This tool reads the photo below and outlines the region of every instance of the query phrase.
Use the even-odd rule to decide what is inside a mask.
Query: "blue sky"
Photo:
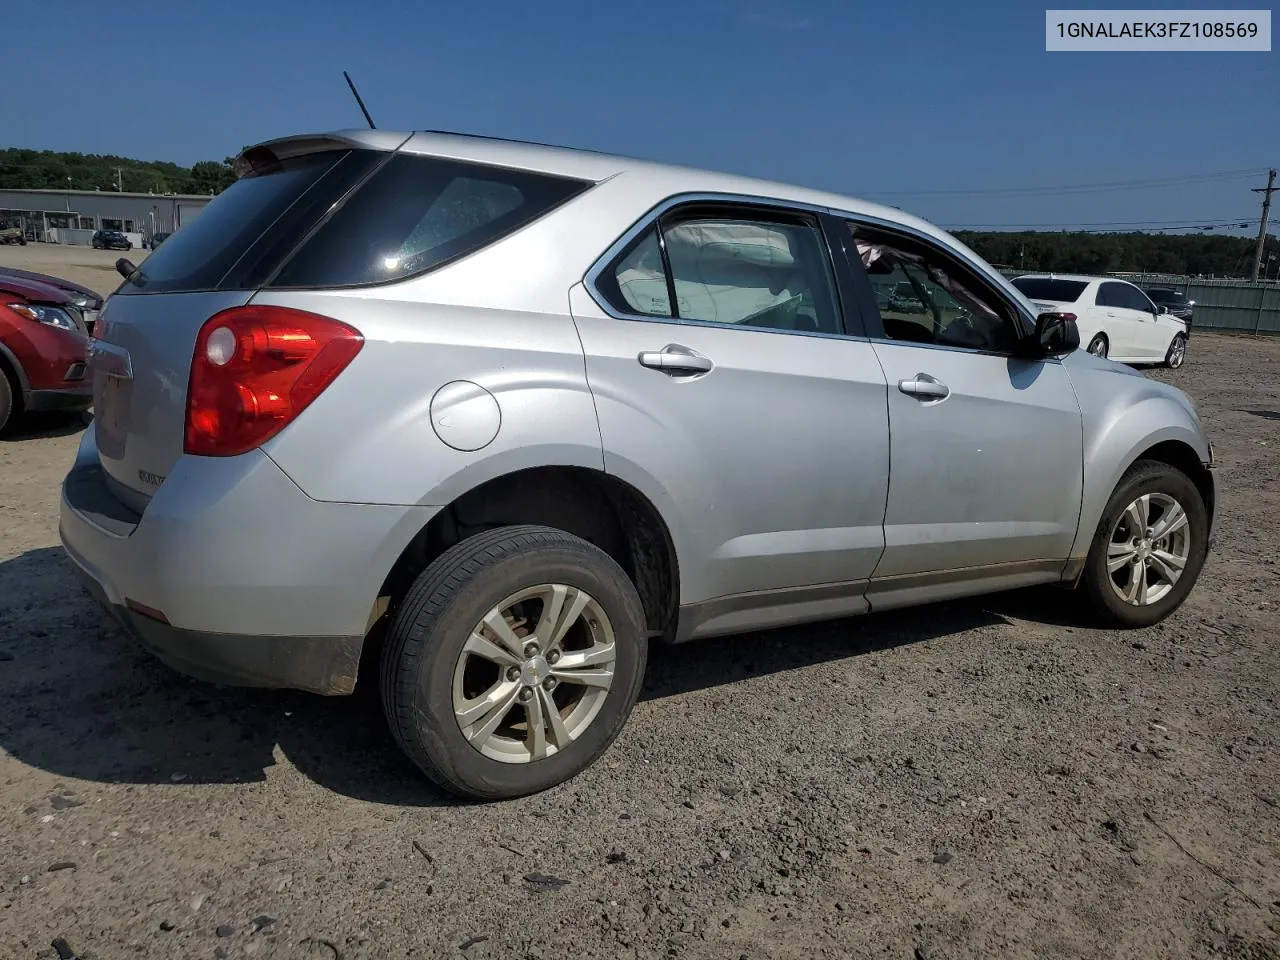
[[[379,127],[448,129],[562,143],[791,181],[890,202],[944,224],[1045,224],[1215,220],[1258,216],[1258,187],[1268,166],[1280,166],[1280,53],[1045,53],[1044,5],[1030,3],[860,2],[833,0],[692,0],[637,3],[337,0],[128,0],[4,0],[5,34],[29,40],[10,52],[41,75],[8,82],[0,99],[0,145],[111,153],[185,163],[232,154],[245,144],[285,133],[363,125],[340,71],[351,71]],[[1252,176],[1083,193],[927,195],[936,192],[1142,181],[1245,170]],[[60,60],[60,48],[84,58],[82,67]]]

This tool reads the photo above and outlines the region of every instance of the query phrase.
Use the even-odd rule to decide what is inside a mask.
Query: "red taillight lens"
[[[299,310],[267,305],[254,305],[229,309],[211,317],[202,327],[196,341],[188,390],[184,452],[207,456],[234,456],[254,449],[279,432],[324,390],[363,348],[363,338],[357,330],[334,319]]]

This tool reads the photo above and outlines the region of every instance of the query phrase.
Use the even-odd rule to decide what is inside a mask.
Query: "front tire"
[[[1104,359],[1108,357],[1109,351],[1109,343],[1106,335],[1099,333],[1090,342],[1087,349],[1089,353]]]
[[[1146,627],[1164,620],[1184,602],[1201,572],[1207,554],[1208,514],[1201,494],[1188,476],[1170,465],[1154,461],[1138,461],[1121,479],[1103,512],[1083,572],[1080,588],[1095,614],[1109,627]]]
[[[17,405],[15,401],[16,393],[12,382],[4,365],[0,363],[0,435],[4,434],[5,430],[10,426],[12,421],[16,419]]]
[[[1177,369],[1181,367],[1185,361],[1187,339],[1183,334],[1179,333],[1174,336],[1167,351],[1164,365],[1170,369]]]
[[[382,701],[392,734],[403,751],[428,778],[453,793],[475,799],[511,798],[544,790],[579,774],[607,750],[624,724],[638,696],[648,653],[644,611],[634,585],[612,557],[584,540],[549,527],[515,526],[487,531],[454,545],[426,568],[411,587],[390,626],[382,656]]]

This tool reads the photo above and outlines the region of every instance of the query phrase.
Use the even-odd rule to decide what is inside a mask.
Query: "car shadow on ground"
[[[227,688],[187,679],[159,663],[116,627],[83,591],[60,548],[42,548],[0,563],[0,748],[23,763],[59,776],[98,782],[137,784],[235,783],[264,780],[279,750],[295,768],[318,784],[348,797],[392,805],[432,806],[459,802],[438,790],[410,767],[392,742],[377,704],[377,682],[362,682],[352,698],[326,698],[302,693]],[[913,610],[653,649],[642,699],[655,700],[923,641],[1019,617],[1045,623],[1066,618],[1066,606],[1054,592],[1022,592]]]
[[[87,424],[90,414],[59,412],[27,413],[0,436],[0,443],[22,442],[37,439],[69,436],[81,432]]]
[[[1260,410],[1245,410],[1244,412],[1257,417],[1269,420],[1280,421],[1280,411]]]

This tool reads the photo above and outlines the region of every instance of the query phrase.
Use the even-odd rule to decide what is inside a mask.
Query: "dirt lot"
[[[8,245],[0,247],[0,265],[45,273],[64,278],[88,287],[104,296],[109,294],[120,284],[121,279],[114,266],[117,259],[124,257],[140,265],[149,254],[148,250],[135,248],[128,251],[114,251],[98,250],[88,247],[35,243],[30,243],[25,246]]]
[[[56,545],[57,490],[81,428],[55,417],[0,445],[0,958],[52,957],[55,936],[92,958],[381,957],[994,958],[1280,958],[1280,647],[1276,646],[1280,534],[1280,342],[1196,335],[1184,370],[1150,374],[1185,386],[1198,400],[1221,462],[1218,548],[1184,610],[1160,627],[1127,634],[1078,627],[1070,597],[1037,591],[654,652],[650,678],[629,726],[603,761],[571,784],[521,802],[461,805],[434,791],[398,758],[369,694],[348,701],[216,688],[178,678],[107,624],[77,587]],[[98,257],[74,253],[107,289]],[[4,262],[56,252],[4,249]]]

